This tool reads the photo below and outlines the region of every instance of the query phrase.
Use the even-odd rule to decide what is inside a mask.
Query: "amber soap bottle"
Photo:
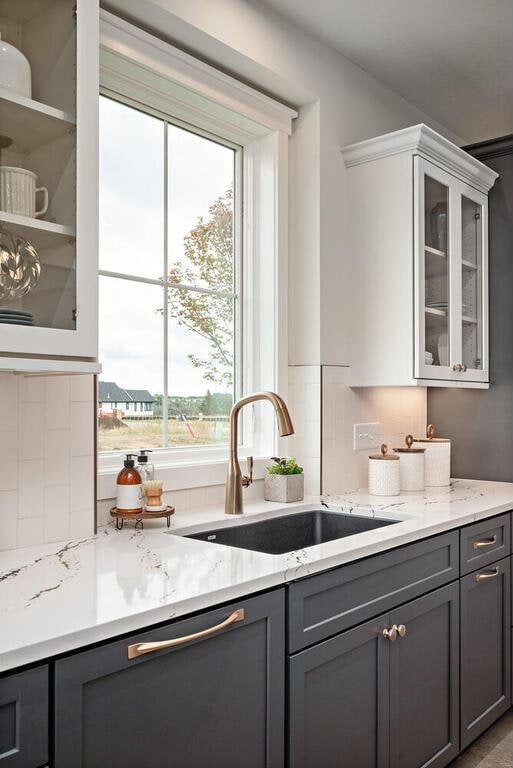
[[[135,463],[134,458],[137,454],[127,454],[124,463],[124,468],[118,473],[116,486],[117,488],[117,502],[116,504],[118,512],[135,513],[142,512],[142,502],[143,498],[142,489],[142,479],[140,473],[135,467]]]

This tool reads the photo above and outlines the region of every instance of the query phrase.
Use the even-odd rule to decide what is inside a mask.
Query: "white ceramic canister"
[[[45,214],[48,208],[48,191],[46,187],[36,187],[37,175],[31,171],[20,167],[0,166],[0,209],[6,212],[33,218]],[[41,193],[43,198],[41,210],[36,210],[36,193]]]
[[[435,427],[431,423],[427,428],[426,432],[427,438],[415,439],[414,447],[419,448],[425,448],[425,483],[426,487],[445,487],[450,486],[451,441],[447,438],[439,438],[435,437]]]
[[[401,491],[423,491],[425,487],[425,448],[413,447],[414,437],[410,434],[405,437],[406,447],[395,448],[394,452],[398,453],[400,458],[400,477]]]
[[[400,484],[400,464],[399,457],[393,454],[388,454],[388,449],[386,445],[381,444],[381,454],[370,455],[368,465],[368,486],[369,494],[379,496],[394,496],[399,495],[401,487]]]
[[[24,97],[31,98],[31,70],[29,62],[22,52],[12,45],[2,40],[0,34],[0,87]]]

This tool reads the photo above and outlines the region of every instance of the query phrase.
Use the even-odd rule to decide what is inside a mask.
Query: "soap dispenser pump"
[[[119,473],[117,477],[117,508],[118,512],[126,512],[133,513],[142,512],[142,479],[140,474],[135,465],[134,458],[137,454],[127,454],[124,463],[124,467]]]
[[[150,462],[147,454],[152,452],[151,449],[140,449],[139,451],[137,467],[136,467],[140,474],[142,479],[143,484],[150,481],[154,480],[154,464]]]

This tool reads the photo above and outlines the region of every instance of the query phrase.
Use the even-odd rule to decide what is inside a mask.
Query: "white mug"
[[[49,200],[48,189],[44,187],[36,187],[37,175],[31,171],[18,167],[0,166],[0,209],[6,212],[34,218],[42,215],[47,212]],[[38,211],[36,207],[36,193],[41,193],[43,197],[42,206]]]

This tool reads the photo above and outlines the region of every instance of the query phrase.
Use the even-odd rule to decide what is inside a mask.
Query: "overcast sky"
[[[164,122],[106,98],[100,98],[100,269],[159,279],[164,273]],[[156,286],[101,276],[100,281],[100,361],[103,366],[102,381],[115,381],[120,387],[147,389],[154,393],[163,392],[163,328],[161,314],[163,289]],[[169,179],[168,192],[169,262],[184,260],[183,238],[196,224],[199,216],[207,216],[209,206],[233,184],[234,152],[228,148],[171,125],[168,136]],[[208,388],[220,391],[221,387],[204,382],[200,371],[193,369],[187,358],[188,354],[204,355],[209,349],[205,342],[180,328],[174,320],[169,321],[169,393],[173,395],[202,395]]]

